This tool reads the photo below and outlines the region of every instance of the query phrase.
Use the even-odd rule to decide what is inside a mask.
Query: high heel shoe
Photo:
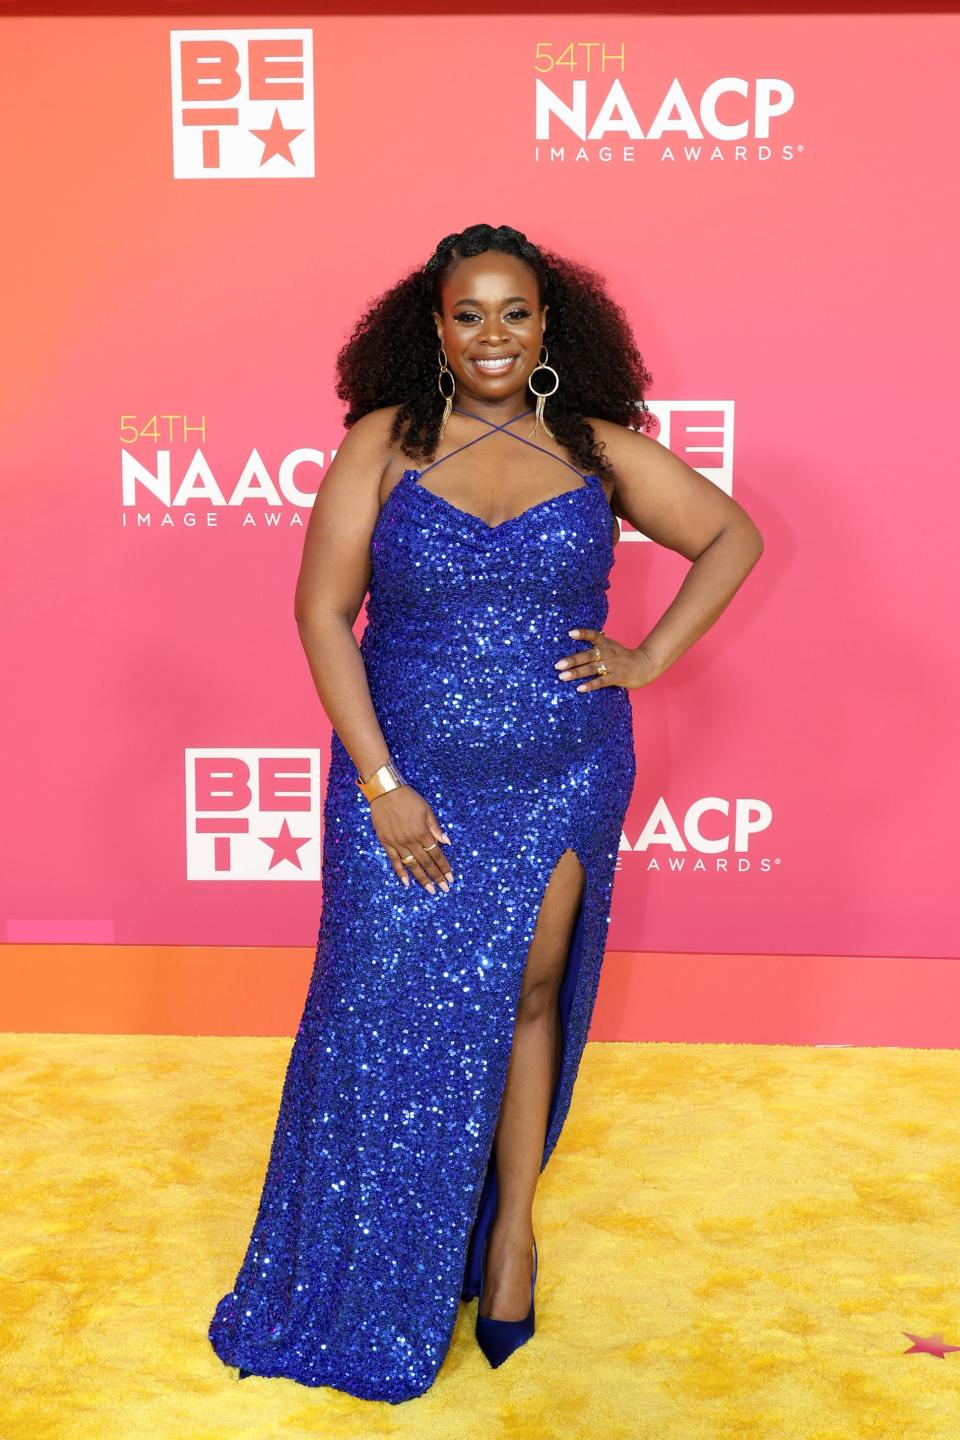
[[[486,1243],[481,1257],[480,1286],[475,1332],[478,1343],[492,1367],[497,1368],[520,1346],[533,1336],[535,1328],[534,1290],[536,1281],[538,1261],[536,1239],[533,1243],[534,1257],[533,1272],[531,1282],[530,1307],[527,1315],[519,1320],[504,1320],[482,1315],[478,1312],[483,1291],[483,1277]]]
[[[253,1373],[252,1371],[239,1367],[239,1373],[238,1378],[242,1379],[247,1377]]]

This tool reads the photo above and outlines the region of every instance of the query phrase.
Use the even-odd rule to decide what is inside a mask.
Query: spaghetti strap
[[[532,407],[500,425],[497,425],[481,416],[475,415],[458,407],[453,407],[453,412],[481,421],[490,427],[486,433],[478,436],[453,450],[446,455],[428,465],[426,469],[418,472],[420,478],[431,469],[465,449],[487,438],[494,431],[503,431],[522,443],[529,445],[572,469],[583,481],[591,480],[591,475],[583,475],[568,461],[534,442],[507,429],[514,421],[534,412]]]

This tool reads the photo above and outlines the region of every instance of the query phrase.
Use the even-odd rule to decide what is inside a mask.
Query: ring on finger
[[[604,662],[601,659],[598,663],[596,672],[598,676],[604,676],[608,674],[608,668]]]
[[[401,857],[404,863],[408,864],[414,861],[415,858],[412,854]]]

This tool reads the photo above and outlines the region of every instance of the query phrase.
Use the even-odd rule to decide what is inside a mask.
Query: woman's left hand
[[[580,680],[576,687],[577,691],[588,691],[612,685],[630,689],[643,687],[658,677],[660,671],[643,647],[632,648],[621,644],[598,630],[586,626],[568,632],[572,638],[591,641],[591,648],[577,651],[558,660],[555,665],[561,681]]]

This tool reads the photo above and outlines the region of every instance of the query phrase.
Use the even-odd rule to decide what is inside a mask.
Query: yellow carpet
[[[217,1359],[205,1334],[213,1306],[233,1282],[253,1221],[292,1040],[8,1034],[0,1037],[3,1154],[0,1433],[1,1440],[96,1440],[415,1436],[418,1440],[678,1437],[687,1440],[947,1440],[960,1436],[960,1352],[908,1354],[908,1332],[960,1346],[960,1052],[589,1042],[567,1124],[540,1183],[534,1211],[538,1241],[537,1334],[498,1370],[490,1369],[472,1336],[476,1302],[462,1306],[450,1352],[432,1389],[398,1407],[277,1379],[239,1379]]]

